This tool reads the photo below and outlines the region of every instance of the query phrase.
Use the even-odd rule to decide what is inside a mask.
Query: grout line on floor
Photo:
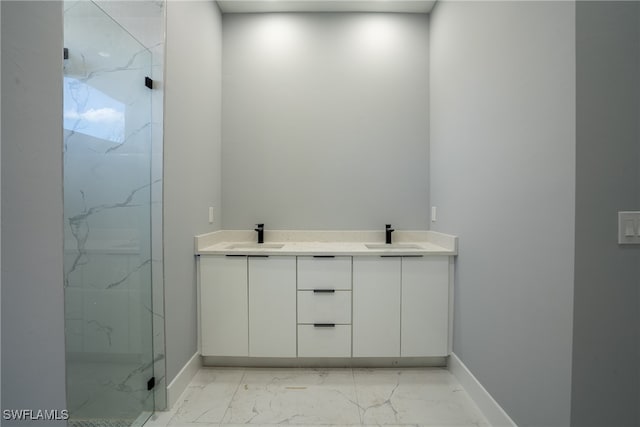
[[[350,368],[350,369],[352,377],[354,389],[356,404],[358,411],[358,415],[360,422],[361,427],[363,425],[363,421],[361,408],[358,396],[358,390],[355,377],[355,372],[353,367]]]
[[[221,419],[220,418],[219,426],[221,426],[225,425],[224,422],[226,417],[238,391],[243,383],[245,378],[247,374],[247,370],[246,368],[242,370],[242,375],[230,399],[226,409],[225,410]]]

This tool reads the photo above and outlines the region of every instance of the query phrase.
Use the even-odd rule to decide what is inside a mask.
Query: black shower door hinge
[[[153,89],[153,80],[149,77],[145,77],[145,86],[150,89]]]
[[[151,377],[147,382],[147,390],[149,391],[153,389],[155,385],[155,377]]]

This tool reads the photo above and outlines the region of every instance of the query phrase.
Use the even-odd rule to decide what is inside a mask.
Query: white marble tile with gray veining
[[[360,424],[359,412],[351,370],[327,369],[247,369],[245,376],[236,393],[223,420],[223,424],[294,424],[298,425],[311,424]]]
[[[173,411],[155,414],[146,426],[153,427],[178,426],[186,427],[218,425],[227,427],[252,426],[346,426],[425,426],[490,427],[483,416],[454,377],[444,368],[374,369],[330,369],[202,368],[193,379]]]
[[[66,1],[64,5],[64,44],[68,58],[64,60],[64,147],[65,284],[66,304],[68,404],[72,419],[125,418],[136,417],[142,410],[150,410],[163,399],[163,393],[148,392],[147,381],[155,375],[156,390],[165,390],[163,324],[161,279],[156,284],[156,298],[152,298],[152,240],[161,234],[161,227],[150,228],[152,187],[162,179],[157,166],[155,178],[151,179],[152,137],[152,97],[143,77],[151,75],[153,65],[163,61],[153,61],[153,54],[92,2]],[[129,4],[112,5],[125,15],[134,7],[153,10],[156,30],[160,34],[163,3],[141,2],[137,5]],[[156,128],[162,116],[155,114]],[[160,247],[156,241],[155,253],[161,253]],[[161,195],[156,191],[158,206]],[[117,408],[115,414],[106,408]]]
[[[486,425],[483,417],[461,386],[446,369],[436,368],[415,368],[411,369],[390,369],[386,370],[354,369],[354,375],[363,424],[384,425],[394,424],[433,425]]]
[[[236,391],[239,387],[244,374],[244,369],[221,368],[217,369],[211,368],[202,368],[194,377],[183,396],[182,403],[171,420],[169,425],[179,426],[188,423],[221,423]]]

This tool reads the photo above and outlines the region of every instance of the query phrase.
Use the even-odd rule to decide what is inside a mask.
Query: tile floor
[[[488,427],[489,425],[474,403],[446,368],[358,369],[289,369],[255,368],[202,368],[195,376],[172,411],[155,413],[144,427],[160,427],[171,426],[194,427],[249,424],[254,425],[339,425],[344,426],[371,425],[458,426]]]

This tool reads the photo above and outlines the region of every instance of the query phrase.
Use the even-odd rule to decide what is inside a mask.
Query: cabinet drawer
[[[351,290],[351,257],[308,257],[298,257],[298,289],[305,290],[322,289]]]
[[[351,357],[351,325],[337,325],[330,327],[325,326],[321,327],[310,325],[298,325],[298,357]]]
[[[351,291],[318,292],[310,291],[298,291],[298,323],[324,323],[347,324],[351,324]]]

